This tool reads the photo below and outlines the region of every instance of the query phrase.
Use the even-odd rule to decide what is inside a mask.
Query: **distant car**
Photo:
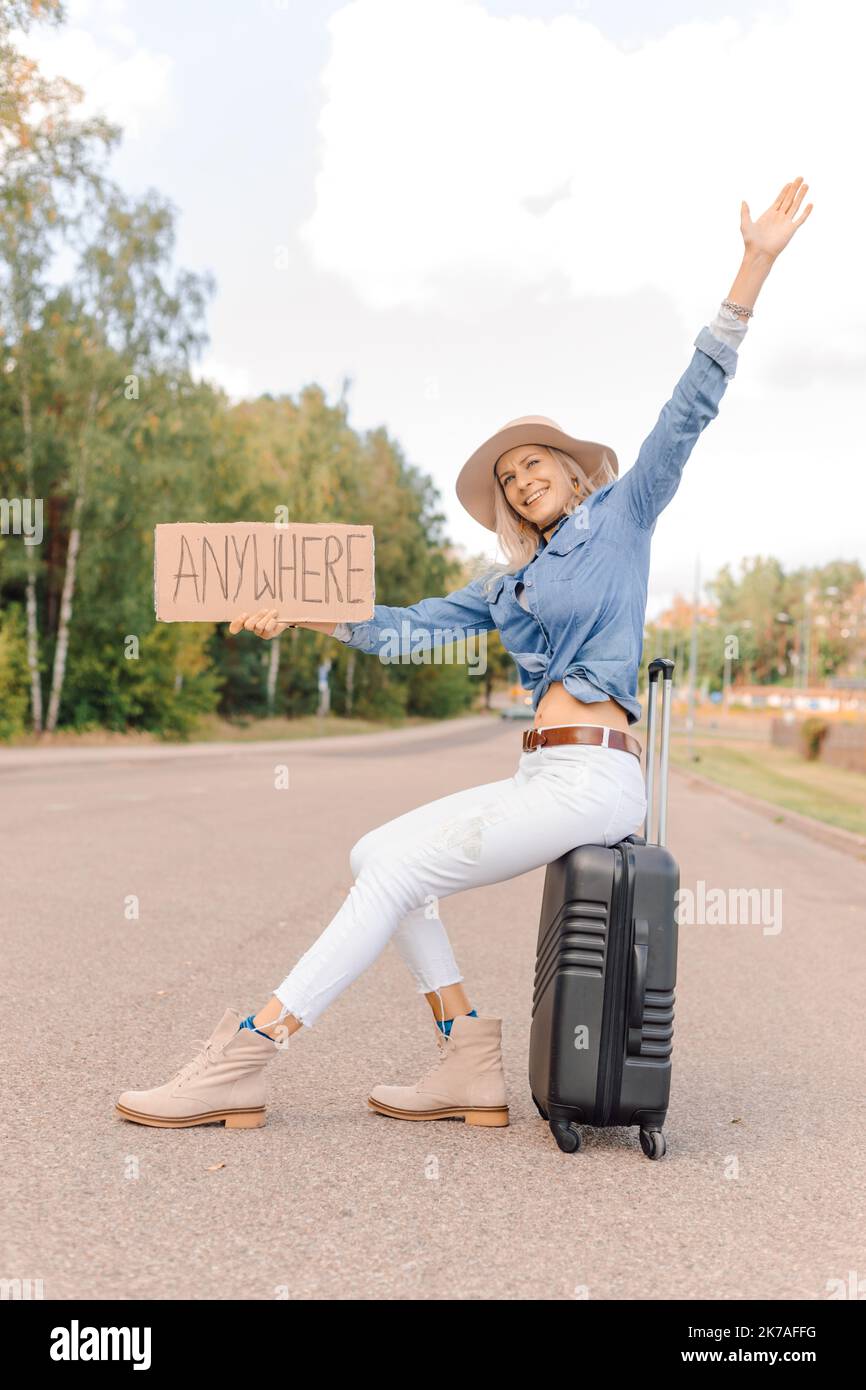
[[[500,712],[502,719],[523,719],[531,721],[535,718],[531,697],[527,695],[523,698],[513,700],[511,704],[504,706]]]

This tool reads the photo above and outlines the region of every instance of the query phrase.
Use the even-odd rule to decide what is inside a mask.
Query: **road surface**
[[[781,891],[781,919],[681,925],[673,1083],[664,1160],[644,1159],[634,1130],[588,1131],[580,1154],[561,1154],[530,1100],[526,1065],[536,932],[544,870],[444,900],[441,909],[475,1007],[501,1017],[511,1113],[508,1129],[469,1128],[459,1121],[408,1124],[371,1113],[364,1098],[376,1082],[413,1083],[436,1057],[433,1018],[392,947],[269,1067],[269,1123],[257,1131],[226,1131],[221,1125],[174,1131],[133,1126],[114,1117],[118,1092],[161,1084],[192,1056],[229,1006],[256,1011],[334,913],[350,886],[349,846],[372,826],[450,791],[512,774],[523,726],[487,717],[440,726],[311,743],[26,755],[0,758],[5,976],[2,1278],[42,1279],[45,1298],[156,1299],[820,1299],[866,1275],[864,1228],[864,954],[866,865],[672,774],[669,837],[684,887]],[[289,789],[274,788],[277,765],[289,767]]]

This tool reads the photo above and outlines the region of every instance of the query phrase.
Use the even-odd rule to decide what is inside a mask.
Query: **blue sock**
[[[263,1036],[268,1037],[270,1041],[275,1041],[267,1033],[263,1033],[262,1030],[255,1028],[253,1020],[254,1016],[251,1014],[240,1023],[238,1031],[245,1028],[256,1032]]]
[[[453,1019],[448,1019],[443,1021],[436,1020],[438,1028],[447,1036],[450,1036]],[[473,1009],[470,1014],[464,1016],[478,1017],[475,1009]]]

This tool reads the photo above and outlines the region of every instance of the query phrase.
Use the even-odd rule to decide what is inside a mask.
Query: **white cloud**
[[[232,405],[250,399],[258,393],[254,388],[249,370],[208,356],[192,374],[194,379],[211,382],[225,391]]]
[[[840,332],[850,313],[852,292],[863,302],[862,278],[851,284],[842,267],[858,262],[863,192],[853,173],[846,134],[862,121],[860,60],[866,38],[866,8],[849,0],[793,3],[790,15],[686,23],[626,54],[582,16],[566,13],[549,23],[528,17],[494,18],[475,0],[356,0],[331,16],[332,49],[325,69],[314,211],[298,232],[317,268],[346,278],[371,308],[431,307],[471,320],[476,308],[466,282],[476,279],[482,304],[493,286],[543,288],[552,276],[573,295],[626,295],[651,285],[667,293],[689,321],[726,293],[742,247],[738,210],[744,197],[757,218],[789,178],[803,174],[818,205],[781,276],[788,283],[772,314],[782,342],[803,313],[795,288],[832,246],[840,277],[805,314],[826,333]]]
[[[576,433],[611,442],[626,470],[691,354],[691,342],[729,292],[742,255],[741,199],[757,219],[788,180],[802,174],[815,210],[776,264],[756,306],[735,380],[656,535],[687,591],[697,546],[705,553],[705,574],[727,559],[762,550],[793,564],[839,552],[864,556],[862,521],[866,486],[860,438],[866,285],[859,269],[865,191],[858,177],[866,8],[852,0],[792,0],[787,12],[688,22],[625,50],[580,13],[542,19],[493,16],[476,0],[354,0],[332,15],[330,53],[324,71],[313,210],[298,232],[313,266],[350,291],[381,334],[400,334],[399,371],[432,371],[442,380],[441,406],[420,414],[394,385],[390,421],[414,457],[439,475],[456,540],[474,550],[492,541],[453,501],[453,480],[463,458],[504,419],[523,413],[549,414]],[[374,364],[370,352],[356,396],[364,410]],[[384,380],[375,374],[369,403],[381,415]]]

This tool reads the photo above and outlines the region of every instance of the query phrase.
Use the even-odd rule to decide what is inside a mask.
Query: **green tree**
[[[5,0],[0,7],[0,319],[6,344],[6,368],[15,373],[20,414],[20,451],[25,495],[35,500],[38,488],[35,459],[37,426],[33,408],[32,336],[46,296],[47,271],[59,238],[68,238],[89,199],[102,189],[101,163],[119,138],[120,130],[100,117],[76,121],[71,110],[84,97],[81,89],[61,78],[45,79],[34,62],[19,53],[9,38],[12,30],[28,31],[36,21],[58,24],[65,14],[57,0]],[[39,559],[36,545],[25,547],[26,578],[27,646],[32,724],[37,731],[42,727],[41,665],[37,599]]]
[[[69,488],[72,497],[65,566],[46,727],[52,731],[58,719],[65,674],[85,506],[90,470],[104,460],[118,429],[128,431],[154,410],[141,386],[154,371],[185,370],[207,338],[199,327],[207,294],[213,290],[213,280],[182,271],[172,286],[166,276],[174,245],[174,210],[153,193],[134,203],[113,189],[103,209],[94,237],[84,248],[74,289],[65,289],[57,302],[65,305],[59,316],[66,325],[56,363],[58,383],[67,401],[67,414],[74,418],[75,442],[71,452]]]
[[[28,702],[27,685],[27,653],[24,627],[19,609],[14,608],[0,615],[0,739],[7,740],[25,729]]]

